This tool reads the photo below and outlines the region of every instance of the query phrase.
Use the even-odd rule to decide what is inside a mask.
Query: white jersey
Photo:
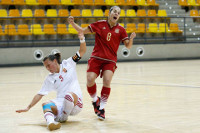
[[[75,93],[78,97],[82,99],[82,92],[77,78],[76,69],[76,61],[75,63],[72,59],[72,57],[71,57],[66,60],[63,60],[61,65],[60,63],[60,69],[59,73],[57,73],[49,74],[46,78],[43,84],[41,90],[37,93],[42,95],[46,95],[51,91],[57,91],[57,98],[64,98],[67,92],[71,92]]]

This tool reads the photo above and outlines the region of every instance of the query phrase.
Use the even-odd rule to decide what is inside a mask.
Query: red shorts
[[[97,78],[98,77],[100,73],[100,77],[102,78],[103,72],[106,70],[110,70],[114,73],[117,67],[115,62],[103,60],[95,58],[90,58],[88,61],[88,65],[87,72],[93,72],[97,74]]]

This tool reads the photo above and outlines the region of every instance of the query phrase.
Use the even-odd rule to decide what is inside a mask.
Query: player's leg
[[[51,102],[46,102],[48,103],[43,103],[42,105],[43,107],[44,117],[46,120],[48,129],[51,130],[55,130],[60,128],[61,126],[61,124],[60,123],[55,121],[54,118],[55,120],[55,114],[56,116],[58,112],[57,111],[57,105],[56,107],[55,103]]]
[[[83,106],[83,105],[82,101],[79,97],[78,100],[75,106],[71,112],[70,115],[76,115],[82,110]]]
[[[92,58],[88,61],[87,79],[87,90],[92,99],[92,104],[94,108],[94,112],[97,113],[99,108],[100,99],[97,95],[97,87],[95,81],[99,74],[100,73],[101,65],[99,61],[99,60]]]

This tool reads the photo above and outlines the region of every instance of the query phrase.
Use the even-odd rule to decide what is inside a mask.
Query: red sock
[[[96,93],[96,82],[93,86],[89,87],[87,85],[87,90],[90,95],[92,98],[95,97]]]
[[[101,92],[101,102],[102,102],[106,103],[110,94],[111,88],[108,88],[103,86]]]

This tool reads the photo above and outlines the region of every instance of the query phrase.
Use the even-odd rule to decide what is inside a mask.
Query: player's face
[[[120,16],[120,10],[121,12],[120,8],[116,7],[110,12],[109,16],[109,20],[113,23],[117,23],[118,20]]]
[[[55,58],[53,61],[52,61],[48,59],[46,59],[43,63],[47,70],[51,72],[52,73],[53,73],[57,72],[58,68],[57,67],[57,62]]]

